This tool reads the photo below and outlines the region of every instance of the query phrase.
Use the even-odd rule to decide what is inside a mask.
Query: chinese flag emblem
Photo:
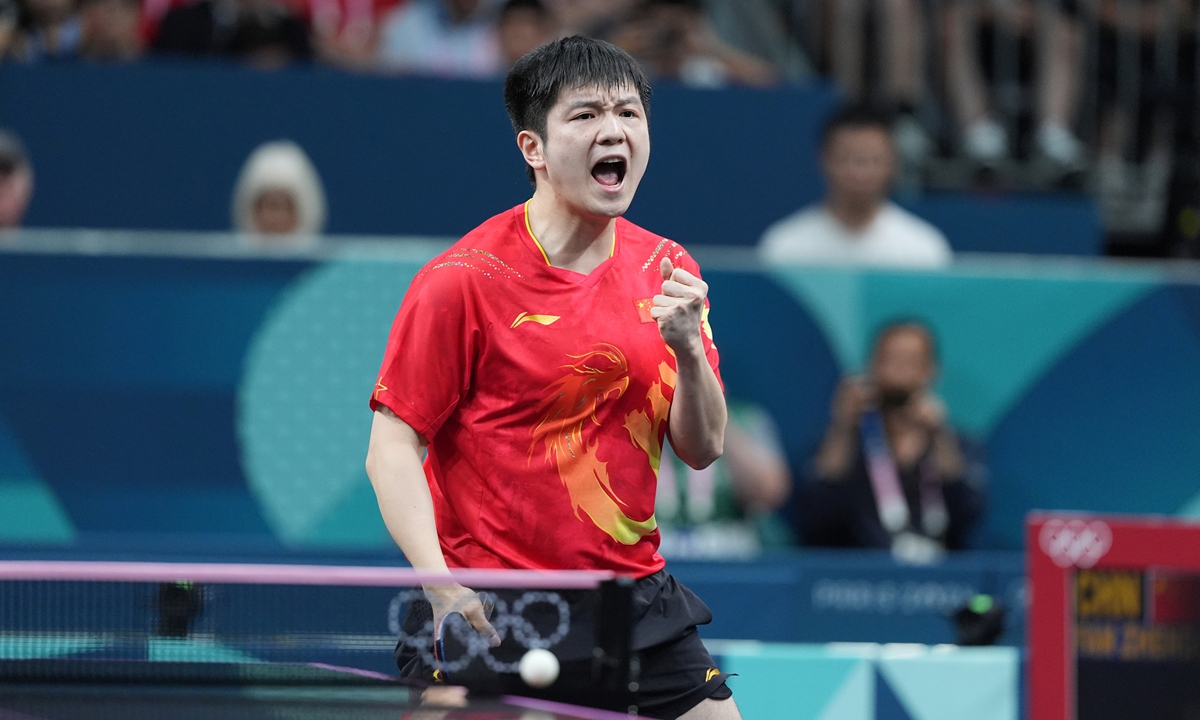
[[[639,319],[641,323],[651,323],[656,321],[652,316],[650,311],[653,306],[653,298],[644,298],[636,301],[635,305],[638,313]]]

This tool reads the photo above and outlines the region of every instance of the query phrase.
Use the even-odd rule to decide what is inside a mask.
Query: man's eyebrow
[[[593,97],[574,101],[568,104],[567,110],[572,111],[577,109],[598,107],[604,104],[601,99]],[[640,104],[640,99],[636,96],[631,95],[620,98],[615,101],[614,105],[621,106]]]
[[[572,110],[583,108],[595,107],[601,104],[600,100],[595,98],[591,98],[589,99],[583,99],[577,100],[568,104],[567,109]]]

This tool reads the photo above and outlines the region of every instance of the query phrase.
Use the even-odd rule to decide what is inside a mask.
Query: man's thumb
[[[669,280],[673,272],[674,268],[669,258],[664,257],[660,264],[660,271],[664,280]]]

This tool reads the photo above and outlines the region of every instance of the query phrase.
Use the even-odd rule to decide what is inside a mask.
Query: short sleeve
[[[407,292],[391,329],[383,361],[370,403],[372,411],[385,406],[430,442],[469,390],[474,363],[483,338],[467,276],[452,269],[427,269],[415,279]]]
[[[710,316],[711,312],[711,306],[710,299],[706,297],[702,318],[701,333],[707,359],[723,391],[724,387],[719,368],[719,357]],[[685,252],[675,260],[675,265],[702,279],[702,275],[699,266],[691,256]]]

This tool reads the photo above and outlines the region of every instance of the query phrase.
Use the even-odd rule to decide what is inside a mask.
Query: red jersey
[[[612,255],[588,275],[553,267],[529,228],[525,204],[490,219],[430,263],[414,278],[394,322],[371,407],[386,406],[430,442],[424,468],[431,490],[442,551],[450,568],[601,569],[643,577],[664,567],[654,513],[657,476],[675,383],[675,361],[648,310],[662,286],[660,262],[664,258],[698,276],[699,268],[682,247],[619,218],[616,222]],[[702,335],[709,363],[717,372],[718,356],[707,320],[707,303]]]

